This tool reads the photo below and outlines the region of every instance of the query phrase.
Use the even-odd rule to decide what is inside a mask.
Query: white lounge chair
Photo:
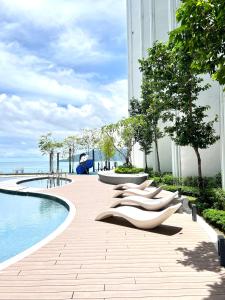
[[[162,189],[162,187],[157,187],[159,188],[152,188],[147,190],[131,189],[130,189],[119,191],[114,195],[114,198],[119,197],[121,197],[129,195],[134,195],[141,196],[147,198],[152,198],[158,194]]]
[[[111,216],[120,217],[125,219],[135,226],[135,227],[143,229],[151,229],[156,227],[160,225],[175,212],[180,208],[181,204],[182,203],[178,203],[178,204],[169,207],[163,210],[158,212],[152,211],[145,211],[135,207],[129,206],[123,206],[115,208],[110,208],[107,210],[99,214],[94,220],[98,221],[102,220]]]
[[[148,210],[153,210],[153,211],[161,209],[165,207],[171,203],[178,195],[178,192],[175,192],[168,196],[162,198],[154,199],[148,199],[144,197],[140,196],[136,196],[134,195],[123,198],[120,198],[111,205],[111,208],[113,208],[121,204],[124,205],[134,205],[142,207]]]
[[[131,189],[135,188],[138,189],[143,190],[147,187],[148,187],[152,184],[153,180],[145,180],[144,182],[140,184],[130,183],[122,183],[117,185],[112,189],[116,190],[120,190]]]

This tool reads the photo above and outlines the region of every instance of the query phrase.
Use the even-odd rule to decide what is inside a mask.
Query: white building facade
[[[177,26],[176,21],[175,12],[179,5],[180,0],[127,0],[127,22],[128,44],[128,96],[130,100],[133,97],[140,99],[140,89],[142,78],[139,68],[138,58],[139,59],[147,56],[147,49],[151,47],[156,40],[164,42],[168,40],[168,32],[172,30]],[[211,88],[203,92],[199,96],[199,104],[210,105],[211,107],[208,113],[210,119],[214,118],[217,113],[219,117],[219,121],[215,126],[216,132],[222,137],[219,141],[209,148],[201,151],[203,176],[213,176],[222,170],[223,187],[225,184],[225,157],[224,136],[225,132],[224,109],[225,109],[223,92],[217,82],[212,81],[209,76],[204,76],[206,82],[211,83]],[[165,137],[159,141],[159,152],[162,172],[172,171],[173,175],[181,177],[197,175],[197,160],[194,151],[191,147],[179,147],[174,144],[169,137]],[[133,152],[133,163],[137,166],[144,166],[144,155],[139,149],[138,145],[136,145]],[[156,170],[156,160],[154,151],[148,158],[148,164]]]

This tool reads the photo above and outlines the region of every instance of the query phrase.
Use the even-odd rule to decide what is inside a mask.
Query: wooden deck
[[[95,216],[102,210],[108,207],[112,200],[113,191],[111,186],[99,182],[96,176],[75,176],[75,183],[51,190],[51,194],[60,195],[69,199],[75,204],[77,210],[75,218],[69,227],[59,236],[48,244],[31,255],[6,269],[0,273],[0,299],[86,299],[144,299],[172,299],[193,300],[202,299],[225,300],[225,269],[219,267],[217,256],[213,245],[206,234],[197,223],[192,222],[190,216],[185,214],[176,214],[167,220],[165,224],[154,230],[148,231],[135,229],[126,222],[111,218],[104,222],[98,222],[94,221]]]

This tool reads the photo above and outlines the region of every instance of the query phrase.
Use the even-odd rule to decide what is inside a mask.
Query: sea
[[[23,160],[17,159],[19,160],[13,159],[15,160],[10,160],[0,161],[0,175],[7,174],[11,174],[32,173],[44,173],[49,172],[49,161],[47,160],[36,160],[38,159],[30,160]],[[64,161],[60,161],[59,164],[59,168],[60,172],[69,172],[69,163]],[[95,170],[98,170],[98,166],[101,168],[105,167],[104,166],[104,162],[100,162],[96,161],[95,164]],[[74,172],[76,172],[76,167],[78,166],[78,162],[74,162]],[[54,171],[56,171],[56,163],[55,161],[54,167]],[[121,162],[117,162],[117,165],[123,164]],[[111,166],[114,166],[114,162],[111,162]],[[92,169],[89,170],[92,171]]]

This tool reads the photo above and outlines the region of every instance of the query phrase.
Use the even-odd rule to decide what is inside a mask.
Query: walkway
[[[175,214],[163,225],[152,231],[147,231],[135,229],[126,222],[116,221],[112,218],[105,222],[98,222],[94,221],[95,216],[102,210],[108,207],[112,201],[113,190],[111,186],[98,182],[97,176],[77,176],[74,183],[61,188],[53,189],[50,194],[62,195],[75,203],[77,211],[75,218],[69,227],[59,236],[51,242],[36,252],[8,268],[0,273],[0,299],[22,300],[31,299],[113,299],[118,300],[127,299],[157,299],[166,300],[170,299],[193,300],[201,299],[208,300],[225,300],[225,269],[220,269],[215,251],[205,232],[200,228],[198,224],[191,221],[191,216],[184,214]]]

